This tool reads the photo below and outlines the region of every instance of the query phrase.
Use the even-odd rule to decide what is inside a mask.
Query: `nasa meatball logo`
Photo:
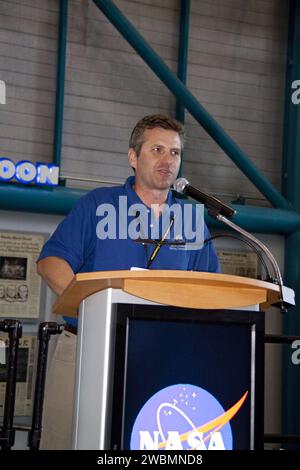
[[[226,412],[216,398],[211,394],[200,387],[188,384],[178,384],[164,388],[151,397],[141,409],[135,421],[131,434],[130,449],[135,450],[231,450],[233,446],[233,441],[230,421],[239,410],[246,399],[248,391]]]

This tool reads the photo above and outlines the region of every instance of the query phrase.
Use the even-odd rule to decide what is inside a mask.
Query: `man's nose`
[[[164,161],[169,162],[167,163],[172,163],[174,160],[174,158],[172,154],[172,151],[166,150],[163,154],[162,156]]]

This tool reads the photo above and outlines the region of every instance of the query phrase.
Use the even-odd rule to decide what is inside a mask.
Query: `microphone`
[[[186,179],[181,177],[176,180],[173,185],[174,188],[177,192],[186,194],[199,202],[203,203],[208,210],[209,215],[215,218],[218,215],[222,215],[226,217],[230,218],[237,212],[229,206],[226,205],[216,198],[202,192],[198,189],[189,184],[189,183]]]
[[[278,264],[276,260],[266,245],[255,237],[250,233],[240,227],[230,220],[227,219],[230,218],[234,215],[236,211],[214,197],[204,193],[190,184],[185,178],[178,178],[173,185],[173,188],[179,193],[184,193],[203,204],[207,207],[209,215],[210,215],[215,219],[223,223],[240,234],[256,246],[261,249],[261,250],[271,264],[276,278],[270,280],[275,284],[279,284],[279,302],[274,306],[278,305],[282,313],[286,312],[288,306],[295,305],[295,301],[293,297],[291,289],[286,288],[283,284],[282,278]]]
[[[281,273],[278,264],[276,260],[268,248],[258,239],[228,219],[234,215],[236,211],[230,207],[224,204],[215,197],[207,195],[191,185],[189,183],[185,178],[178,178],[173,185],[174,189],[178,192],[182,192],[190,196],[194,199],[202,203],[207,207],[209,215],[210,215],[217,220],[224,223],[232,229],[236,231],[260,249],[267,258],[271,264],[275,275],[275,277],[272,282],[279,285],[279,301],[277,305],[280,307],[282,313],[286,312],[288,306],[295,305],[295,302],[289,289],[286,288],[283,284]]]

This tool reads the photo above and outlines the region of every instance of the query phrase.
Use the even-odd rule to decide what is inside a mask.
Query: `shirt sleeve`
[[[74,272],[79,272],[84,263],[88,251],[96,236],[94,220],[96,208],[89,194],[79,200],[77,204],[66,217],[58,226],[50,238],[43,247],[38,260],[51,256],[55,256],[63,259],[68,262]]]

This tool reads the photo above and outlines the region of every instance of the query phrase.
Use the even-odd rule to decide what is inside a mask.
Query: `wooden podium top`
[[[90,295],[107,288],[116,288],[133,295],[144,299],[163,304],[181,307],[203,309],[236,308],[259,304],[263,310],[278,301],[280,292],[279,286],[267,282],[249,278],[230,275],[202,272],[163,270],[125,270],[123,271],[105,271],[76,274],[70,284],[56,302],[53,309],[54,313],[68,316],[77,317],[78,313],[78,308],[82,300]]]

